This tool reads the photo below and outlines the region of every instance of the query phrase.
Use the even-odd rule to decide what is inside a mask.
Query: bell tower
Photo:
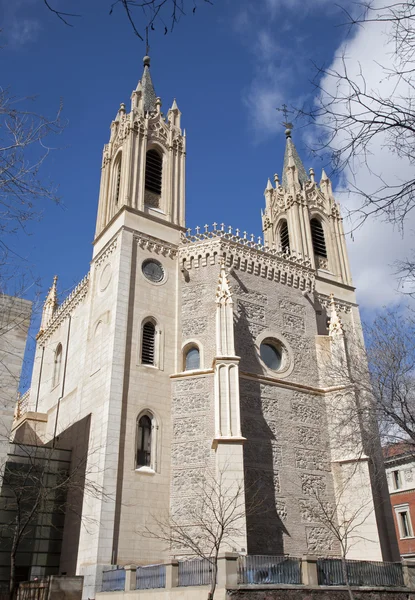
[[[269,179],[264,195],[266,205],[262,215],[264,238],[265,245],[280,248],[289,254],[299,254],[310,259],[311,264],[321,276],[327,276],[340,283],[347,285],[352,285],[350,270],[340,209],[340,205],[334,199],[331,182],[323,169],[321,180],[319,184],[315,181],[314,169],[310,169],[308,175],[300,158],[291,137],[291,128],[286,128],[286,145],[281,183],[277,174],[274,178],[275,188]]]
[[[150,73],[150,57],[145,55],[143,76],[131,96],[131,110],[127,114],[124,102],[120,107],[110,129],[110,141],[104,146],[103,153],[99,201],[95,237],[99,236],[112,220],[124,207],[128,207],[178,226],[184,226],[185,218],[185,136],[180,127],[181,114],[175,99],[165,118],[161,110],[161,99],[156,96]]]

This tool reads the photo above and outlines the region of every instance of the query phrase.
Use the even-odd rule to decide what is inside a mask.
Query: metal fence
[[[125,572],[124,568],[118,568],[110,570],[107,571],[103,571],[102,586],[102,592],[117,591],[124,591],[125,587]]]
[[[368,561],[347,560],[343,561],[340,559],[318,559],[317,563],[318,579],[319,585],[344,585],[348,584],[354,586],[400,587],[404,585],[402,563],[392,563]]]
[[[156,565],[150,565],[146,566],[138,567],[136,571],[136,589],[142,590],[144,589],[148,589],[165,588],[166,580],[166,568],[164,564],[158,564]]]
[[[301,584],[301,559],[293,557],[281,556],[251,555],[246,556],[240,556],[238,560],[238,583],[243,584],[276,584],[280,583],[289,584]]]
[[[178,583],[179,587],[184,586],[192,586],[207,585],[211,583],[213,566],[208,559],[195,559],[191,560],[187,560],[179,561],[178,568]]]

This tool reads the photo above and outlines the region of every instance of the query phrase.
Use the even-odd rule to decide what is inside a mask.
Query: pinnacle
[[[156,95],[153,84],[149,68],[150,64],[150,59],[147,55],[144,59],[144,69],[143,74],[141,80],[141,87],[143,96],[143,106],[144,112],[152,112],[156,110]]]
[[[296,168],[300,184],[302,185],[308,181],[308,177],[305,169],[300,157],[299,156],[291,137],[287,137],[286,146],[283,169],[282,182],[283,187],[288,188],[288,182],[287,171],[289,166],[293,166]]]

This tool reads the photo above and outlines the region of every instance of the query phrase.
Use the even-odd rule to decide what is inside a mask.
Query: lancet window
[[[143,324],[142,331],[141,356],[141,360],[142,364],[155,365],[155,347],[156,333],[155,324],[151,321],[147,321]]]
[[[145,185],[145,204],[159,209],[162,187],[162,155],[154,148],[147,151],[146,158]]]
[[[282,251],[290,253],[290,243],[288,225],[286,220],[284,220],[280,223],[279,230],[279,240],[281,247]]]
[[[62,356],[62,344],[59,343],[55,351],[54,362],[53,383],[53,387],[54,387],[59,383],[61,378]]]
[[[327,258],[327,253],[324,232],[323,227],[321,223],[317,218],[313,218],[310,222],[313,247],[315,256],[318,256],[323,258]]]
[[[154,418],[151,413],[147,413],[138,417],[137,422],[136,445],[136,468],[138,469],[144,467],[151,467],[152,463],[153,429],[154,429],[153,424]]]

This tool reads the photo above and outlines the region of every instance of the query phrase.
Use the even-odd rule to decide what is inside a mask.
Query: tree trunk
[[[208,600],[213,600],[216,587],[217,583],[218,559],[217,554],[214,559],[212,571],[211,583],[210,588],[208,595]]]
[[[342,571],[343,575],[346,587],[347,587],[348,593],[350,600],[354,600],[354,595],[350,585],[349,580],[347,569],[347,565],[346,560],[344,556],[343,555],[341,559]]]
[[[10,573],[9,594],[9,598],[10,600],[14,600],[15,599],[16,591],[16,551],[17,550],[13,549],[10,555]]]

